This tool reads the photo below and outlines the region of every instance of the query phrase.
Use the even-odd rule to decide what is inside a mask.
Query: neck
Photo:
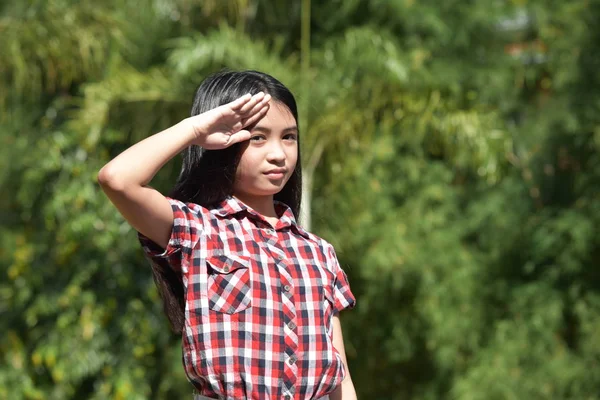
[[[235,194],[234,196],[253,209],[257,212],[266,217],[277,218],[272,195],[266,196],[256,196],[245,194]]]

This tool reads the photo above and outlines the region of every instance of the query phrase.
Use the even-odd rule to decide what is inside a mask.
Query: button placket
[[[276,261],[275,263],[279,272],[279,276],[280,280],[279,284],[284,322],[281,327],[284,336],[285,352],[286,356],[281,360],[284,366],[283,375],[284,390],[283,393],[292,393],[293,399],[294,388],[298,380],[298,367],[294,358],[291,363],[289,357],[294,355],[298,350],[299,344],[299,338],[295,329],[290,329],[289,323],[297,319],[296,305],[293,300],[295,288],[293,283],[294,279],[287,267],[281,263]],[[281,249],[276,249],[272,248],[271,250],[276,260],[281,253]]]

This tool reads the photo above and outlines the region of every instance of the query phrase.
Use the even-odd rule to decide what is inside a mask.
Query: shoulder
[[[205,207],[196,203],[190,202],[186,202],[170,197],[166,197],[170,204],[173,210],[175,218],[182,217],[188,219],[196,217],[200,219],[205,220],[208,218],[213,218],[216,214],[215,209],[210,207]]]
[[[191,211],[196,212],[194,213],[202,212],[203,207],[195,203],[189,202],[185,202],[175,198],[170,197],[166,197],[166,198],[169,202],[174,210],[176,209],[186,211],[186,212]]]
[[[320,248],[324,250],[331,246],[326,240],[313,233],[306,230],[302,227],[300,225],[296,225],[296,228],[301,235],[307,240]]]
[[[323,238],[313,233],[307,231],[300,227],[298,228],[302,233],[305,238],[316,245],[320,250],[324,257],[327,262],[327,266],[335,266],[337,263],[337,258],[335,250],[333,245],[329,242]]]

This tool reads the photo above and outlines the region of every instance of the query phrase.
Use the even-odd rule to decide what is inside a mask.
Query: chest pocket
[[[250,259],[242,256],[222,255],[214,255],[207,258],[208,270],[208,296],[210,309],[219,312],[229,314],[234,314],[244,310],[251,306],[251,298]]]

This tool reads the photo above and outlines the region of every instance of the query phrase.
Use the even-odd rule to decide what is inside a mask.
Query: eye
[[[298,135],[294,133],[289,133],[291,134],[287,134],[282,138],[285,140],[290,140],[297,141]]]
[[[255,135],[250,138],[250,141],[254,141],[256,142],[264,140],[266,138],[262,135]]]

